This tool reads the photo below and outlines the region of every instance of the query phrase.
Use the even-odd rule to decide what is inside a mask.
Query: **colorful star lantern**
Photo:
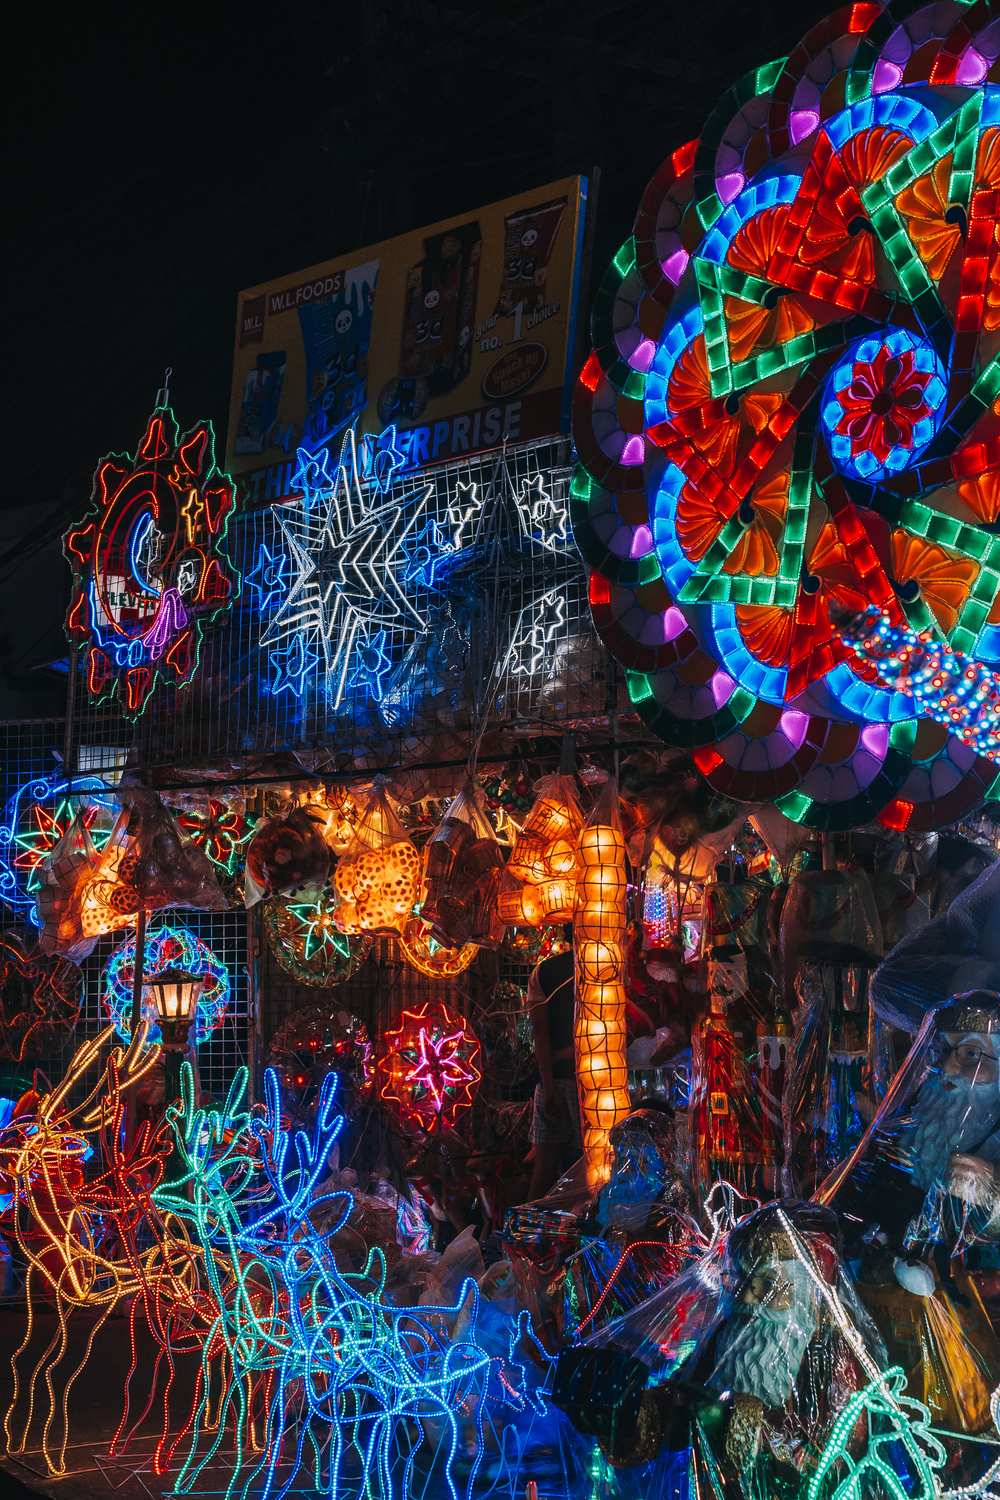
[[[218,799],[209,798],[204,811],[192,809],[178,812],[177,816],[181,829],[196,846],[202,849],[212,863],[230,877],[235,874],[240,863],[241,851],[253,833],[256,819],[247,816],[245,812]]]
[[[317,895],[298,897],[294,900],[272,899],[265,908],[265,926],[273,954],[282,968],[300,982],[310,986],[323,987],[338,984],[352,976],[368,957],[373,942],[370,936],[346,936],[336,924],[337,898],[326,888]]]
[[[166,926],[145,937],[143,980],[150,981],[169,971],[177,970],[196,976],[202,981],[188,1038],[197,1047],[223,1023],[229,1005],[231,985],[227,968],[196,934],[185,928]],[[126,940],[112,955],[104,969],[103,1003],[120,1036],[127,1045],[130,1041],[136,940],[132,937]],[[148,1043],[157,1044],[161,1039],[155,1006],[150,996],[143,995],[143,1019],[148,1025]]]
[[[77,812],[97,851],[104,847],[114,821],[115,809],[106,785],[99,777],[84,777],[42,776],[23,784],[8,801],[0,831],[0,896],[13,911],[38,927],[37,899],[45,862],[68,830]]]
[[[394,1106],[404,1120],[428,1132],[453,1128],[459,1115],[472,1104],[481,1079],[479,1042],[462,1017],[453,1016],[442,1003],[429,1000],[413,1011],[404,1011],[398,1028],[384,1034],[378,1064],[381,1098]]]
[[[312,453],[300,448],[293,487],[302,491],[302,504],[277,510],[276,518],[290,563],[290,584],[260,637],[275,673],[271,692],[290,691],[301,698],[307,680],[316,680],[335,711],[349,690],[358,681],[374,685],[372,696],[381,697],[388,628],[398,626],[422,633],[427,621],[406,592],[406,575],[412,540],[422,532],[431,487],[392,503],[372,487],[364,490],[354,431],[348,430],[336,466],[325,448]]]
[[[144,710],[160,678],[185,686],[196,674],[204,625],[230,604],[237,591],[237,579],[221,549],[235,502],[234,482],[216,467],[214,430],[205,420],[180,436],[173,413],[163,406],[154,411],[134,455],[112,455],[101,461],[95,473],[90,514],[64,536],[64,550],[73,572],[73,587],[66,625],[68,637],[86,647],[86,682],[89,695],[98,701],[119,692],[124,713],[133,718]]]
[[[809,827],[846,828],[872,819],[901,795],[914,805],[916,825],[931,827],[973,809],[989,782],[964,740],[944,735],[904,695],[894,694],[840,637],[830,615],[876,605],[893,627],[931,628],[972,664],[1000,668],[1000,251],[1000,89],[992,87],[1000,42],[991,6],[886,7],[861,0],[816,27],[788,57],[759,68],[733,86],[710,115],[703,136],[669,155],[643,195],[633,229],[609,268],[593,309],[594,348],[578,380],[573,427],[580,458],[570,493],[575,538],[591,570],[590,603],[598,632],[626,669],[630,698],[639,715],[668,742],[689,748],[712,786],[738,800],[770,803]]]

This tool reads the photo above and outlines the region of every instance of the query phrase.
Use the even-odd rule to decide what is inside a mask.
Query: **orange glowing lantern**
[[[452,979],[466,971],[479,951],[479,945],[471,942],[458,947],[450,947],[439,944],[433,936],[429,926],[416,916],[407,924],[406,931],[400,939],[400,951],[406,962],[419,972],[432,979]]]
[[[334,875],[334,886],[340,902],[336,919],[341,930],[348,934],[375,933],[402,936],[419,901],[422,881],[422,861],[412,841],[407,837],[382,785],[376,784],[369,801],[356,825],[352,842],[338,863]]]
[[[617,784],[609,779],[591,819],[580,836],[578,851],[582,874],[577,884],[574,927],[575,979],[575,1050],[586,1172],[589,1186],[595,1190],[607,1177],[610,1129],[629,1112],[626,1052],[626,993],[624,989],[627,875],[625,842],[617,810]]]
[[[506,869],[517,879],[529,884],[540,884],[554,877],[572,878],[576,872],[576,847],[583,821],[576,795],[573,778],[558,774],[542,778],[537,787],[538,795],[526,818],[512,850]]]
[[[378,1065],[381,1098],[396,1107],[403,1119],[427,1131],[452,1128],[458,1115],[472,1104],[481,1079],[479,1042],[463,1017],[453,1015],[442,1003],[427,1001],[412,1011],[404,1011],[398,1028],[385,1034]]]

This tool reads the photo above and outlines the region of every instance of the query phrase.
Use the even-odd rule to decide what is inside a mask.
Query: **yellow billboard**
[[[226,466],[250,504],[282,499],[291,493],[297,448],[338,450],[346,428],[373,435],[395,426],[397,444],[410,466],[445,461],[511,441],[547,436],[566,430],[587,193],[586,179],[571,177],[242,291],[239,296]]]

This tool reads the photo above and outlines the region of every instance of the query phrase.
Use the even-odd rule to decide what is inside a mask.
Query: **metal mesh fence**
[[[231,525],[228,548],[243,581],[240,598],[221,619],[207,627],[198,671],[192,684],[180,690],[162,681],[141,719],[129,724],[115,700],[98,705],[89,700],[81,671],[76,684],[73,726],[78,755],[95,767],[126,752],[135,767],[210,766],[218,770],[258,754],[319,749],[343,767],[391,767],[455,754],[486,714],[506,725],[559,725],[605,713],[608,695],[607,659],[590,623],[585,574],[573,544],[568,515],[569,443],[560,439],[515,447],[397,478],[384,494],[342,467],[332,494],[313,493],[308,502],[243,510]]]

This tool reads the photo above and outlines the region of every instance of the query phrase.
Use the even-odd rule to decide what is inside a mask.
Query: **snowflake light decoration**
[[[234,482],[216,467],[214,429],[203,420],[181,436],[171,410],[159,406],[152,414],[134,455],[112,455],[101,461],[95,473],[90,513],[64,536],[64,551],[73,571],[73,589],[65,627],[70,639],[86,646],[86,686],[91,697],[100,700],[119,691],[124,713],[133,718],[142,712],[161,677],[178,685],[188,685],[196,674],[204,624],[230,605],[237,591],[237,579],[221,549],[235,502]]]
[[[304,490],[303,504],[275,512],[290,561],[292,578],[289,589],[273,614],[261,639],[278,673],[272,692],[288,689],[300,696],[312,662],[318,664],[333,709],[340,707],[350,683],[357,642],[368,643],[391,623],[402,622],[421,632],[427,623],[404,589],[409,547],[422,525],[431,487],[412,497],[408,505],[368,498],[362,491],[355,434],[348,431],[336,471],[330,475],[327,449],[314,456],[300,450],[296,481]]]
[[[821,22],[790,54],[735,83],[709,117],[703,135],[669,155],[642,196],[632,233],[613,260],[593,309],[594,348],[578,380],[573,429],[581,461],[570,488],[574,538],[591,569],[590,602],[598,632],[625,667],[633,707],[666,742],[688,747],[711,785],[738,800],[769,802],[807,826],[839,829],[886,816],[900,799],[911,806],[914,831],[959,818],[1000,790],[989,766],[910,694],[890,687],[839,632],[835,619],[875,605],[892,629],[929,630],[974,666],[1000,667],[1000,239],[996,229],[1000,199],[1000,33],[991,4],[929,7],[858,3]]]
[[[404,1120],[428,1132],[452,1128],[460,1113],[471,1106],[481,1078],[479,1042],[463,1018],[453,1016],[442,1003],[428,1001],[413,1011],[404,1011],[399,1027],[383,1036],[378,1066],[381,1098],[394,1105]]]

